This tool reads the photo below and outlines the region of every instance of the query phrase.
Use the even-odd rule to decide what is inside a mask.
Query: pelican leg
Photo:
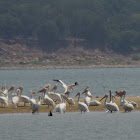
[[[49,109],[49,104],[48,107]]]

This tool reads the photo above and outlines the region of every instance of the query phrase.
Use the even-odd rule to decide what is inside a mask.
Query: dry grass
[[[22,102],[19,103],[19,107],[15,109],[13,109],[12,103],[13,102],[9,101],[9,105],[5,107],[0,107],[0,113],[31,113],[31,106],[28,104],[27,103],[25,107],[24,108],[24,103]],[[104,101],[105,100],[101,101],[101,105],[97,106],[89,106],[89,110],[92,111],[103,111],[105,110]],[[69,107],[68,103],[67,106],[66,112],[80,112],[80,111],[77,106],[77,99],[74,99],[76,104],[70,108]],[[140,97],[126,97],[126,100],[131,101],[135,101],[139,106],[134,109],[135,110],[140,110]],[[42,104],[40,107],[39,112],[49,112],[51,110],[52,112],[54,108],[50,106],[50,108],[48,108],[48,106],[43,104],[43,101]],[[118,104],[120,111],[121,111],[125,110],[120,106],[120,99],[119,97],[114,101]],[[102,98],[93,98],[93,100],[99,100]],[[84,99],[79,100],[83,102]]]

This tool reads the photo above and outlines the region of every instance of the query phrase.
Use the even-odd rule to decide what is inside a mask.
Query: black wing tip
[[[53,81],[60,82],[59,80],[55,79],[53,79]]]

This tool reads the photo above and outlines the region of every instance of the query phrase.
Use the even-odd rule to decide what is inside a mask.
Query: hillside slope
[[[1,39],[0,42],[0,69],[20,69],[24,68],[28,69],[41,68],[63,68],[90,67],[117,67],[126,66],[131,67],[140,66],[140,61],[136,61],[132,60],[132,56],[125,56],[113,53],[109,51],[103,52],[97,49],[85,49],[87,44],[86,40],[78,39],[76,40],[70,39],[60,43],[56,43],[56,45],[62,45],[62,48],[54,50],[55,51],[46,51],[39,49],[39,45],[37,40],[33,39],[26,39],[16,38],[18,39],[9,40],[5,40]]]

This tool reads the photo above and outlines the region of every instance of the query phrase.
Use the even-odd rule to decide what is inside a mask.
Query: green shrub
[[[138,61],[139,59],[140,61],[140,54],[135,54],[133,55],[132,56],[132,60]]]

